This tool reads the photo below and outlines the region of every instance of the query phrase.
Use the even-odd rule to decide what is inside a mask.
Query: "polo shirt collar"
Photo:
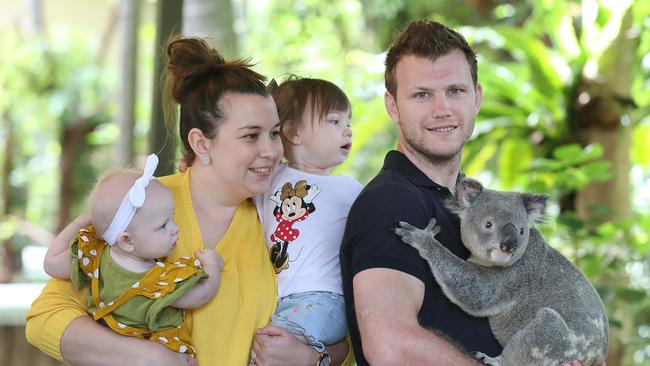
[[[391,150],[386,155],[383,168],[393,170],[398,172],[405,176],[409,180],[416,185],[424,187],[430,188],[450,194],[450,193],[447,187],[440,185],[433,181],[420,170],[402,153],[395,150]],[[461,172],[459,176],[464,176]]]

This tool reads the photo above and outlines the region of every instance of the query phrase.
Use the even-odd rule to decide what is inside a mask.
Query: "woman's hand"
[[[315,365],[319,356],[318,352],[301,341],[294,335],[283,328],[273,325],[269,325],[257,330],[251,353],[254,357],[255,363],[250,362],[249,365],[268,366],[279,365],[296,366]]]

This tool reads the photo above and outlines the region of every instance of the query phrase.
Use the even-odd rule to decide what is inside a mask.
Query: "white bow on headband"
[[[119,235],[126,229],[133,218],[137,209],[143,206],[145,199],[145,190],[148,186],[151,180],[157,179],[153,175],[158,164],[158,157],[154,154],[150,154],[146,159],[143,175],[136,180],[125,196],[110,225],[102,237],[109,245],[113,245],[117,240]]]

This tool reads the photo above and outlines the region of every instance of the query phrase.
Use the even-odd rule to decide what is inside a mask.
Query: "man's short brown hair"
[[[459,33],[437,22],[426,20],[415,20],[408,23],[406,27],[401,33],[397,34],[391,46],[388,51],[385,61],[385,85],[387,90],[394,96],[396,96],[397,87],[396,72],[396,67],[401,58],[406,55],[414,55],[420,57],[425,57],[435,61],[438,57],[446,55],[456,49],[458,49],[464,53],[469,64],[472,79],[475,87],[477,83],[477,63],[475,54],[463,36]]]

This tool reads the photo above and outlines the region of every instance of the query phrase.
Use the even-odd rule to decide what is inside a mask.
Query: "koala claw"
[[[418,229],[409,224],[405,222],[397,222],[395,226],[392,230],[401,238],[404,240],[404,238],[409,237],[411,236],[413,232]]]
[[[397,222],[393,230],[402,240],[405,243],[413,247],[420,252],[421,255],[425,255],[422,251],[426,252],[428,247],[436,241],[434,238],[436,234],[440,232],[440,228],[435,225],[437,220],[432,219],[426,227],[422,229],[416,227],[406,222]]]
[[[500,362],[495,358],[490,357],[487,355],[481,352],[474,352],[473,354],[475,358],[481,362],[483,364],[493,366],[499,366]]]
[[[435,218],[432,218],[427,226],[424,230],[430,232],[431,235],[434,236],[438,234],[441,230],[439,226],[436,226],[436,222],[437,222]]]

